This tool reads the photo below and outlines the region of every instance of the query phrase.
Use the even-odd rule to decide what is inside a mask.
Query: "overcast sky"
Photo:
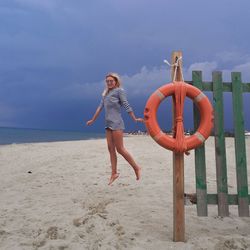
[[[117,72],[122,76],[123,86],[127,92],[128,99],[133,107],[137,116],[142,116],[145,103],[150,94],[157,88],[170,80],[169,67],[163,63],[164,58],[170,60],[172,51],[182,49],[184,78],[191,81],[191,70],[202,70],[204,80],[210,81],[214,70],[223,71],[224,81],[230,81],[230,71],[241,71],[243,82],[250,82],[250,34],[249,30],[250,16],[250,1],[246,0],[235,1],[231,0],[210,1],[194,0],[185,1],[151,0],[93,0],[89,1],[75,0],[0,0],[0,126],[77,130],[88,131],[103,131],[103,114],[90,129],[83,125],[92,115],[99,103],[104,85],[104,77],[107,72]],[[143,129],[143,126],[134,125],[128,116],[124,115],[128,129]],[[249,94],[244,94],[245,107],[250,105]],[[228,96],[225,106],[225,110],[232,110]],[[228,128],[232,127],[230,114],[226,121]],[[250,129],[249,114],[246,120],[247,129]],[[169,120],[171,115],[166,112],[164,119]]]

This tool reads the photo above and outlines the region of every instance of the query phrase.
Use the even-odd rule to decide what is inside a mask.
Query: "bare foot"
[[[138,168],[134,170],[136,175],[136,180],[139,180],[141,177],[141,168],[140,167],[136,167]]]
[[[110,185],[119,177],[119,173],[115,173],[117,174],[112,174],[109,181],[108,185]]]

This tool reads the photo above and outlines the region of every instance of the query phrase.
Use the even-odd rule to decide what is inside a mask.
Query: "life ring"
[[[176,82],[174,83],[170,83],[163,86],[156,90],[149,98],[146,104],[144,112],[145,124],[147,128],[148,132],[151,136],[158,144],[167,149],[171,150],[175,152],[184,152],[198,147],[204,143],[204,142],[209,136],[213,127],[213,109],[211,104],[208,98],[197,88],[191,85],[184,82]],[[197,130],[193,135],[189,136],[184,136],[184,128],[181,136],[182,138],[182,142],[178,141],[177,134],[176,134],[175,138],[167,135],[161,129],[157,121],[157,110],[161,102],[167,97],[173,95],[176,102],[176,93],[181,90],[185,89],[183,100],[183,103],[186,95],[193,100],[197,106],[200,114],[200,122],[199,126]],[[176,123],[181,123],[183,127],[182,115],[177,116],[177,118],[175,113]],[[178,99],[176,104],[175,105],[175,111],[178,104]]]

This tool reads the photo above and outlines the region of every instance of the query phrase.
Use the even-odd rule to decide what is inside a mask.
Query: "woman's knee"
[[[126,153],[126,149],[123,147],[116,147],[117,152],[122,155],[125,153]]]

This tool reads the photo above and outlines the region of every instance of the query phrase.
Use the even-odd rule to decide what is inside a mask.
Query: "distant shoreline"
[[[2,128],[4,127],[0,128],[0,145],[18,144],[25,143],[32,143],[47,142],[64,141],[68,141],[83,140],[103,138],[105,137],[105,133],[88,133],[72,131],[66,131],[46,130],[32,129],[6,128]]]
[[[0,145],[4,145],[34,143],[52,142],[69,141],[93,140],[105,138],[105,133],[91,133],[72,131],[46,130],[34,129],[14,128],[0,127]],[[125,131],[124,134],[125,137],[136,136],[149,136],[147,131],[136,130],[134,131]],[[225,132],[225,137],[234,137],[234,134],[231,132]],[[245,139],[249,138],[250,134],[247,130],[245,133]],[[162,131],[170,136],[172,135],[171,131]],[[192,131],[188,131],[184,133],[187,136],[192,134]]]

